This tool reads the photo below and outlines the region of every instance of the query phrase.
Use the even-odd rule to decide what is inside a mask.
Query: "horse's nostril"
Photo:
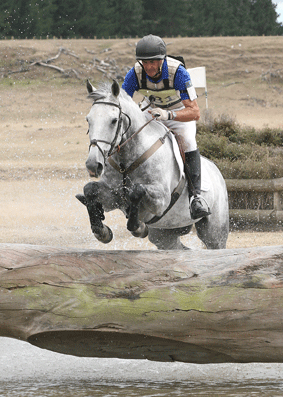
[[[98,175],[101,175],[103,170],[103,165],[100,163],[98,163],[97,167],[97,171]]]
[[[98,162],[99,163],[94,163],[90,161],[87,160],[86,163],[86,167],[88,171],[91,176],[97,177],[101,176],[101,175],[103,171],[103,166],[102,164]]]

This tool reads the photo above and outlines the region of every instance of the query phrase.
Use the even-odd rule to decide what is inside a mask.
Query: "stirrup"
[[[196,196],[192,196],[190,199],[190,208],[191,218],[193,219],[197,219],[210,215],[211,213],[210,209],[207,202],[202,196],[198,195],[195,197]],[[194,200],[196,200],[195,203],[197,205],[194,205]],[[204,201],[205,205],[203,203]]]

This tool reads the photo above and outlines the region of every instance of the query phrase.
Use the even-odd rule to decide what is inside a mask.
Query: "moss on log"
[[[80,356],[146,359],[160,361],[179,361],[195,363],[254,362],[283,362],[283,283],[283,246],[250,248],[230,250],[173,251],[107,251],[75,250],[41,246],[0,244],[0,335],[25,340],[37,346],[62,353]]]

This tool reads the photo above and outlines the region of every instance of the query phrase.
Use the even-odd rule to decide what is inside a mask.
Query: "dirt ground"
[[[0,172],[1,190],[0,243],[21,243],[83,248],[108,249],[155,249],[147,240],[134,239],[126,229],[124,217],[117,211],[106,215],[106,222],[114,231],[114,240],[106,246],[97,242],[91,234],[86,209],[75,199],[75,194],[82,191],[83,187],[89,180],[84,164],[88,149],[87,125],[85,118],[91,105],[86,96],[85,79],[89,78],[95,85],[104,75],[96,68],[98,60],[107,62],[115,60],[121,73],[133,65],[136,39],[112,40],[26,40],[0,41],[0,147],[1,159]],[[206,66],[207,76],[209,112],[215,116],[225,114],[235,118],[240,123],[260,128],[267,126],[283,129],[283,37],[232,37],[228,38],[185,38],[165,39],[169,53],[174,55],[183,54],[187,67]],[[252,232],[234,232],[229,235],[228,248],[246,247],[264,245],[282,245],[283,232],[259,233],[256,229]],[[64,73],[50,68],[37,65],[31,66],[32,62],[43,61],[56,56],[60,48],[67,50],[48,64],[63,68]],[[193,248],[203,248],[194,232],[183,238],[184,243]],[[205,98],[200,88],[198,101],[203,115],[205,114]]]

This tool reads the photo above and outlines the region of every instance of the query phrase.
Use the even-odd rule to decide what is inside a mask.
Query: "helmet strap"
[[[161,67],[159,67],[157,72],[156,73],[152,78],[154,79],[155,78],[161,74]]]
[[[157,73],[152,77],[155,78],[160,75],[162,70],[163,60],[162,61],[162,62],[158,69]]]

